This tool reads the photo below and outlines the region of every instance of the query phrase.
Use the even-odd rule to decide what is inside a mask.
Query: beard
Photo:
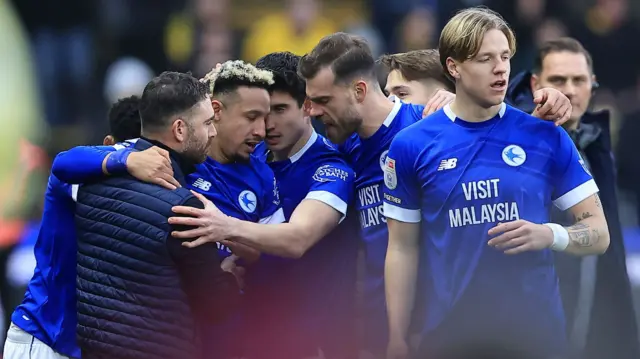
[[[331,123],[325,123],[326,134],[330,141],[336,144],[341,144],[350,138],[353,134],[357,132],[362,124],[363,120],[359,113],[352,109],[350,109],[343,114],[340,121],[332,120]]]
[[[195,133],[194,129],[189,126],[187,139],[184,146],[183,155],[192,161],[199,164],[206,160],[207,156],[208,149],[210,145],[210,139],[209,137],[204,141],[199,140]]]

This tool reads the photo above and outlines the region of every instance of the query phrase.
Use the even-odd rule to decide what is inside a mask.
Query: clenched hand
[[[174,177],[171,161],[168,151],[155,146],[146,150],[138,152],[133,152],[128,156],[126,164],[129,174],[143,182],[156,184],[171,190],[181,187],[179,183]]]

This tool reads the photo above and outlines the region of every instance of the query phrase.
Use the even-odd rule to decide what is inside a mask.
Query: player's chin
[[[349,138],[350,134],[349,134],[335,126],[330,125],[325,127],[326,136],[330,141],[335,144],[341,144],[343,143]]]

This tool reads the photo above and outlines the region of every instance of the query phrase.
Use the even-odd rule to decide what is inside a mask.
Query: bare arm
[[[417,278],[419,246],[420,223],[401,222],[387,217],[389,236],[387,252],[385,262],[385,289],[391,341],[397,340],[402,341],[406,340],[408,330],[410,322],[410,315],[413,308]]]
[[[284,257],[299,258],[308,250],[337,226],[343,215],[331,206],[314,199],[305,199],[297,206],[288,223],[274,224],[259,224],[230,218],[230,241],[252,247],[262,252]]]
[[[608,226],[598,194],[594,194],[576,205],[570,208],[570,210],[574,217],[576,222],[575,224],[566,228],[569,234],[569,244],[565,251],[574,255],[579,256],[598,254],[604,253],[608,247],[610,242]]]

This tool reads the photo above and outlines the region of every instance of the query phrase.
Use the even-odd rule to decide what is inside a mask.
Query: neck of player
[[[450,108],[457,117],[468,122],[484,122],[496,116],[500,111],[502,104],[498,104],[487,108],[478,104],[475,100],[471,99],[464,91],[457,91],[455,100],[451,103]]]
[[[366,138],[370,137],[378,131],[394,108],[394,102],[387,98],[382,91],[375,91],[367,95],[363,108],[362,117],[362,124],[358,130],[358,135],[362,138]]]
[[[280,161],[285,160],[291,157],[298,152],[304,147],[311,137],[314,131],[310,122],[300,139],[291,146],[278,151],[272,151],[273,155],[273,159],[276,161]]]
[[[225,164],[233,162],[232,160],[225,155],[221,148],[221,146],[220,141],[217,141],[215,137],[212,141],[208,151],[208,156],[217,162],[221,164]]]

